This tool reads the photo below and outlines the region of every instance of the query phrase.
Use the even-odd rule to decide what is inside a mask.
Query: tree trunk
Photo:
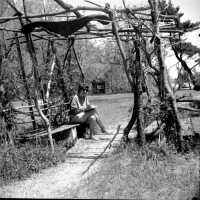
[[[119,48],[120,53],[122,58],[123,64],[128,80],[133,92],[134,92],[134,79],[132,79],[130,73],[128,72],[129,64],[129,60],[128,60],[124,49],[122,44],[118,33],[118,29],[115,21],[113,12],[111,11],[109,11],[109,15],[112,21],[112,29],[113,33],[115,36],[117,44]],[[136,119],[136,113],[137,107],[136,109],[136,105],[134,102],[134,107],[132,112],[132,116],[128,124],[124,130],[124,133],[123,138],[126,143],[128,140],[128,135],[134,124]],[[134,96],[134,100],[135,102],[135,98]]]
[[[135,97],[136,108],[137,124],[138,142],[141,146],[145,145],[146,142],[144,132],[144,125],[143,118],[144,120],[143,113],[143,102],[142,93],[143,93],[142,89],[143,71],[141,61],[140,43],[142,41],[139,41],[139,37],[137,34],[135,42],[134,43],[136,54],[136,59],[135,57],[136,63],[136,67],[135,65],[136,70],[136,74],[135,77],[136,81]]]
[[[47,131],[49,136],[49,139],[51,147],[52,153],[54,153],[54,146],[51,131],[50,123],[48,119],[44,114],[40,108],[39,101],[38,102],[39,96],[38,92],[40,88],[40,86],[38,78],[38,72],[37,70],[38,64],[34,48],[32,42],[30,34],[25,34],[26,42],[27,40],[27,45],[32,62],[34,75],[34,88],[35,102],[36,108],[38,111],[40,115],[46,126]]]
[[[2,74],[2,70],[3,56],[3,45],[4,47],[3,42],[2,36],[3,38],[3,32],[1,32],[0,35],[0,79]]]
[[[175,55],[178,60],[181,64],[183,68],[188,74],[190,78],[190,79],[192,82],[194,86],[194,90],[195,90],[199,91],[200,89],[200,85],[198,85],[196,79],[195,81],[195,76],[193,75],[191,70],[187,64],[183,59],[182,57],[178,55],[178,53],[174,47],[173,46],[172,44],[172,48]]]
[[[24,35],[26,40],[27,46],[32,62],[34,78],[34,100],[36,108],[39,113],[39,114],[44,122],[46,126],[46,127],[49,137],[52,153],[54,153],[54,146],[51,131],[50,123],[48,119],[44,114],[40,108],[39,101],[39,95],[38,91],[40,90],[40,85],[38,73],[37,66],[38,68],[38,64],[34,47],[32,42],[31,35],[26,33]],[[17,9],[15,6],[8,2],[10,6],[14,9],[18,16],[22,27],[23,27],[24,24],[22,19],[21,14]]]
[[[156,37],[155,41],[156,45],[157,51],[156,51],[159,64],[162,69],[164,69],[164,71],[162,71],[164,80],[164,90],[166,90],[168,97],[170,109],[172,110],[172,116],[174,120],[175,133],[177,136],[176,135],[177,143],[177,150],[180,151],[181,151],[182,147],[181,136],[181,125],[180,120],[178,116],[178,111],[176,103],[176,99],[172,89],[169,83],[168,75],[166,67],[163,56],[161,46],[161,42],[159,37]],[[168,126],[168,122],[166,120],[166,126]],[[170,123],[169,126],[171,126]]]
[[[2,69],[3,55],[2,48],[1,41],[0,42],[0,78],[2,73]]]
[[[156,50],[156,54],[158,61],[160,69],[160,73],[159,78],[160,85],[159,89],[160,91],[160,95],[161,105],[164,103],[167,108],[167,110],[171,110],[173,121],[171,125],[171,119],[170,122],[166,120],[171,117],[167,115],[167,118],[162,120],[164,120],[166,124],[166,126],[170,129],[174,127],[175,127],[175,133],[173,133],[177,135],[178,150],[181,150],[181,126],[177,111],[176,100],[173,92],[171,87],[170,87],[167,70],[166,67],[164,60],[159,33],[160,35],[159,31],[158,12],[158,4],[156,0],[148,0],[151,8],[151,14],[153,26],[153,33],[154,33],[153,37],[154,45]],[[167,91],[168,99],[166,99],[166,98],[166,93]],[[168,105],[166,100],[167,100],[171,103]],[[162,111],[162,106],[161,109]]]
[[[21,69],[23,81],[26,92],[26,97],[28,102],[29,108],[30,113],[33,127],[33,129],[36,129],[36,123],[33,110],[31,97],[30,94],[29,87],[27,81],[24,65],[23,59],[22,57],[21,50],[19,42],[17,33],[15,34],[16,42],[17,49],[19,60],[19,61]]]
[[[64,96],[64,100],[66,103],[69,99],[69,95],[67,91],[66,92],[65,81],[63,75],[63,70],[62,65],[58,57],[56,55],[56,59],[55,61],[58,68],[57,70],[58,80],[58,87],[62,90],[63,98]]]
[[[128,140],[128,135],[134,124],[137,118],[136,112],[137,108],[137,100],[134,95],[134,104],[132,112],[131,118],[128,123],[124,130],[123,135],[123,139],[126,143]]]

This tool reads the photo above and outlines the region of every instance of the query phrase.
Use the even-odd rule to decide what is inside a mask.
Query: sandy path
[[[112,134],[108,135],[97,135],[97,141],[89,140],[79,139],[74,147],[69,150],[66,154],[67,159],[65,163],[59,164],[58,166],[43,170],[39,174],[35,174],[30,178],[26,180],[22,181],[18,181],[6,186],[0,187],[0,197],[3,198],[62,198],[62,196],[68,196],[66,191],[73,189],[80,183],[80,180],[85,178],[93,174],[101,165],[106,157],[110,156],[113,151],[118,144],[122,136],[122,127],[119,133],[112,144],[112,147],[108,149],[103,156],[104,158],[99,159],[90,169],[86,174],[82,175],[82,174],[87,168],[96,156],[100,154],[104,149],[107,145],[113,136],[116,130],[112,130]]]

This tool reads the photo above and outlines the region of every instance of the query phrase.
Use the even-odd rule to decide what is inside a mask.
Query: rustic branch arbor
[[[19,11],[16,6],[8,0],[7,2],[15,12],[15,16],[9,17],[0,17],[1,24],[0,31],[9,31],[15,33],[15,38],[21,69],[23,73],[23,79],[26,90],[26,95],[29,105],[31,105],[30,92],[28,87],[24,71],[24,67],[23,59],[21,55],[20,44],[25,42],[32,62],[32,67],[34,83],[34,103],[41,118],[44,122],[49,135],[52,152],[54,152],[54,148],[51,131],[51,125],[49,119],[41,108],[39,103],[41,87],[38,72],[39,66],[34,46],[34,42],[43,40],[47,40],[51,43],[55,43],[62,40],[69,41],[87,39],[88,40],[96,38],[111,38],[115,39],[120,51],[122,61],[126,74],[134,95],[134,105],[131,118],[124,131],[124,142],[128,141],[128,135],[134,124],[136,124],[138,134],[137,138],[140,145],[144,145],[147,139],[144,133],[144,110],[152,106],[152,98],[149,94],[149,86],[146,82],[146,76],[150,74],[157,85],[159,100],[159,113],[160,119],[158,131],[155,131],[157,135],[164,130],[167,138],[168,132],[173,130],[176,140],[177,149],[181,150],[181,127],[178,115],[175,96],[171,88],[163,55],[163,50],[164,42],[170,38],[170,33],[176,34],[183,33],[183,30],[175,28],[175,22],[180,16],[165,15],[161,14],[156,0],[148,0],[149,6],[145,7],[134,8],[134,9],[126,7],[124,0],[124,9],[112,9],[108,3],[104,7],[91,2],[92,7],[73,7],[62,0],[53,0],[64,9],[60,12],[30,16],[26,12],[25,0],[24,2],[24,15]],[[107,24],[105,28],[99,28],[92,26],[89,21],[83,25],[83,24],[75,31],[65,36],[56,32],[52,31],[52,26],[49,33],[48,27],[44,27],[39,23],[38,27],[43,27],[47,34],[40,34],[41,30],[34,30],[34,28],[25,31],[26,25],[30,23],[30,20],[45,17],[55,17],[61,15],[63,20],[68,21],[69,19],[68,13],[73,13],[78,20],[83,18],[81,11],[102,12],[105,18],[99,19],[92,18],[92,20],[97,20],[103,24]],[[51,74],[48,83],[48,87],[45,100],[48,110],[48,102],[51,83],[51,78],[55,65],[61,67],[62,65],[57,57],[55,48],[52,45],[53,58],[51,66]],[[3,24],[16,19],[19,20],[22,29],[11,29],[3,27]],[[148,96],[148,104],[144,103],[144,84],[145,90]],[[85,25],[88,31],[78,30]],[[34,115],[32,112],[31,117],[34,123]],[[67,51],[65,60],[67,59],[69,51]],[[10,41],[13,38],[5,38]],[[152,138],[156,135],[151,134]],[[69,49],[72,45],[69,43]],[[34,128],[36,126],[33,122]]]

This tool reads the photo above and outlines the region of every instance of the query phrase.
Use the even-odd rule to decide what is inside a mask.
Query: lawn
[[[13,180],[23,179],[29,177],[33,173],[38,172],[42,169],[57,165],[58,163],[66,161],[66,157],[65,152],[66,150],[64,145],[65,141],[64,140],[55,144],[55,152],[54,156],[51,156],[51,151],[49,147],[45,145],[36,145],[32,143],[28,143],[17,145],[21,147],[13,148],[8,146],[0,149],[0,186]],[[115,129],[118,125],[128,121],[130,113],[129,111],[132,105],[133,99],[133,94],[117,94],[114,95],[89,96],[90,102],[98,107],[98,110],[105,125],[109,129]],[[15,102],[15,107],[20,106],[20,102]],[[25,128],[28,124],[24,124]],[[29,120],[25,118],[24,120]]]
[[[70,194],[70,198],[96,198],[100,199],[104,198],[111,199],[142,199],[149,200],[153,199],[160,200],[191,200],[193,197],[198,195],[200,190],[199,185],[199,153],[190,152],[187,154],[178,154],[169,147],[167,145],[165,150],[169,153],[167,157],[161,153],[154,150],[154,146],[148,145],[145,150],[139,149],[135,143],[131,143],[126,149],[120,148],[114,153],[112,157],[103,160],[101,170],[86,179],[82,180],[79,187],[72,191],[65,192]],[[131,113],[130,111],[133,103],[133,94],[116,94],[114,95],[107,95],[89,96],[90,102],[98,107],[98,110],[105,125],[110,129],[116,128],[118,124],[127,123]],[[60,162],[59,160],[60,156],[56,160],[56,162]],[[64,198],[69,198],[69,196],[64,196]]]
[[[182,155],[171,152],[168,158],[151,150],[150,147],[145,151],[138,148],[136,144],[129,145],[127,149],[124,149],[116,153],[111,157],[104,160],[100,171],[96,172],[92,177],[89,177],[82,181],[79,187],[72,191],[69,196],[62,196],[65,198],[72,197],[70,198],[99,199],[121,199],[154,200],[192,200],[193,196],[197,197],[200,193],[199,182],[199,158],[193,154]]]
[[[117,127],[117,125],[127,122],[130,117],[131,113],[130,111],[133,105],[133,94],[131,93],[127,93],[123,94],[104,95],[98,96],[90,96],[88,97],[91,104],[96,105],[99,113],[103,122],[108,129],[112,129]]]
[[[92,176],[82,181],[79,187],[70,193],[70,197],[75,198],[82,198],[91,199],[95,198],[102,199],[140,199],[149,200],[153,199],[160,200],[192,200],[193,197],[200,194],[199,176],[200,176],[199,156],[198,151],[185,154],[177,154],[174,150],[167,146],[165,146],[165,150],[169,153],[167,157],[161,153],[154,151],[154,144],[148,145],[146,150],[141,150],[134,142],[125,149],[120,149],[111,157],[104,160],[101,170],[96,173]],[[131,116],[129,111],[133,101],[132,94],[119,94],[121,95],[95,96],[90,96],[91,103],[98,105],[101,114],[106,125],[110,127],[115,126],[121,122],[126,120]],[[179,91],[178,95],[188,94],[188,91]],[[195,128],[200,127],[200,125],[196,123]]]

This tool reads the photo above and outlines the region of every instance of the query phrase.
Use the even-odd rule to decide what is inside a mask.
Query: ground
[[[0,188],[0,197],[10,198],[8,197],[23,198],[58,198],[63,195],[63,191],[67,191],[67,187],[71,189],[78,185],[81,179],[90,175],[98,169],[99,165],[99,161],[92,166],[90,170],[83,177],[82,174],[84,172],[95,157],[102,152],[113,136],[116,131],[118,125],[121,125],[120,133],[122,133],[123,128],[127,121],[131,112],[127,112],[130,110],[133,100],[133,94],[118,94],[114,95],[93,96],[89,97],[91,103],[98,106],[98,110],[103,122],[108,129],[111,134],[109,135],[105,135],[101,134],[97,135],[98,141],[85,140],[81,139],[77,142],[75,146],[66,153],[67,158],[65,163],[59,165],[59,166],[41,171],[41,173],[33,175],[30,179],[23,181],[16,182],[10,185],[6,186]],[[113,145],[117,144],[120,140],[122,134],[118,134]],[[114,148],[109,148],[104,156],[109,152],[111,153]]]
[[[39,174],[35,174],[30,178],[23,181],[19,181],[0,188],[0,197],[24,198],[108,198],[113,199],[117,198],[130,199],[159,199],[190,200],[193,195],[197,194],[199,179],[199,157],[193,153],[186,155],[180,155],[173,154],[168,159],[163,156],[157,157],[152,150],[148,155],[137,150],[135,145],[132,146],[130,151],[120,151],[117,147],[120,141],[122,130],[131,114],[129,111],[133,102],[132,94],[115,94],[117,95],[95,96],[90,97],[91,103],[98,106],[103,121],[111,132],[110,135],[101,134],[97,135],[98,141],[79,139],[75,146],[66,152],[66,162],[55,167],[43,170]],[[118,125],[122,125],[120,131],[112,145],[99,160],[88,169],[88,167],[94,159],[97,156],[103,151],[115,133]],[[132,136],[135,136],[133,131]]]
[[[16,182],[10,185],[0,188],[0,196],[7,198],[61,198],[67,195],[68,191],[74,189],[79,185],[81,179],[83,179],[88,176],[91,176],[95,171],[99,169],[99,161],[92,166],[87,173],[83,175],[84,172],[93,160],[95,156],[101,153],[107,144],[112,135],[107,136],[105,135],[98,135],[98,141],[92,141],[80,139],[77,143],[75,147],[69,150],[66,154],[67,159],[65,163],[61,164],[56,167],[44,170],[39,174],[34,174],[31,178],[24,181]],[[122,135],[118,135],[117,139],[114,143],[116,144],[121,136]],[[111,150],[110,148],[103,157],[105,157]]]

